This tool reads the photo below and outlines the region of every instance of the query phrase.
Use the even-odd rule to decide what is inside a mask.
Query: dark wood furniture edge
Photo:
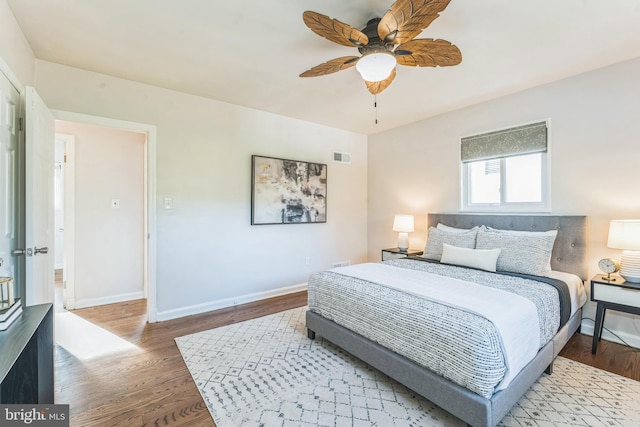
[[[25,307],[19,318],[5,331],[0,332],[0,348],[2,348],[2,357],[0,357],[0,403],[54,403],[54,387],[53,332],[53,308],[51,303]],[[10,387],[8,382],[19,381],[21,387],[36,387],[28,391],[35,401],[24,402],[14,400],[17,398],[14,394],[20,395],[23,391]],[[27,375],[34,384],[24,385],[22,379],[27,378],[22,375]],[[30,372],[15,372],[14,367],[21,369],[26,369]],[[34,352],[36,354],[24,354]]]

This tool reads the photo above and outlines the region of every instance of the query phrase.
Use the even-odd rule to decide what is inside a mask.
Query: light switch
[[[112,209],[119,209],[120,205],[120,200],[118,199],[112,199],[111,204]]]
[[[164,198],[164,208],[167,209],[172,209],[173,207],[173,199],[168,197]]]

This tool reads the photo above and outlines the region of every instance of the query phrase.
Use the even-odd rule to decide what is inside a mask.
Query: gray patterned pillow
[[[548,271],[554,242],[557,234],[556,230],[545,232],[514,232],[502,230],[491,229],[483,227],[479,231],[477,236],[476,249],[489,249],[498,248],[502,250],[497,261],[496,271],[504,271],[541,276],[545,275]]]
[[[459,232],[460,231],[452,232],[453,231],[440,230],[434,227],[430,227],[428,231],[428,237],[424,252],[422,257],[439,261],[442,257],[443,245],[445,243],[454,246],[473,249],[476,245],[476,238],[479,228],[475,227],[467,231]]]

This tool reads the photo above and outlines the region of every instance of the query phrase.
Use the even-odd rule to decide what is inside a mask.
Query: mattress
[[[508,380],[518,373],[508,362],[513,359],[507,349],[521,345],[505,343],[503,337],[493,321],[470,304],[466,307],[461,306],[455,297],[468,293],[456,287],[456,294],[446,302],[430,296],[420,296],[405,288],[390,286],[376,276],[361,276],[350,273],[350,267],[316,273],[309,278],[309,306],[310,310],[394,351],[460,385],[484,397],[489,397],[498,390],[508,386]],[[388,261],[382,264],[399,272],[406,270],[426,276],[446,277],[458,286],[483,286],[492,291],[513,294],[513,298],[526,299],[534,308],[533,315],[513,322],[518,329],[525,323],[534,324],[536,333],[526,333],[524,328],[520,336],[529,346],[533,345],[533,355],[553,337],[569,313],[561,313],[560,306],[571,307],[570,290],[559,280],[541,279],[554,284],[539,282],[537,278],[512,276],[410,259]],[[519,360],[519,367],[527,363]]]

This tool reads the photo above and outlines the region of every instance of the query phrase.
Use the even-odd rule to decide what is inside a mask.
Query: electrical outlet
[[[306,266],[310,266],[311,264],[311,260],[310,256],[306,256],[305,260],[305,264]]]

